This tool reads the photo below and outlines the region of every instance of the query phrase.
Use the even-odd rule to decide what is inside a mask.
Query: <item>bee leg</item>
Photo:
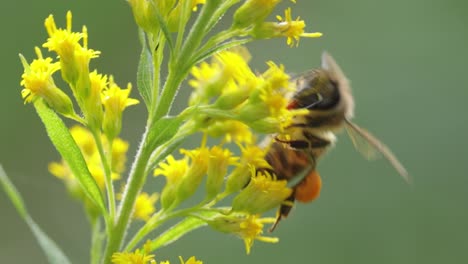
[[[289,214],[294,204],[295,198],[295,196],[294,191],[281,205],[277,212],[276,220],[275,222],[269,230],[269,232],[273,232],[274,231],[281,220],[281,219],[286,218]]]

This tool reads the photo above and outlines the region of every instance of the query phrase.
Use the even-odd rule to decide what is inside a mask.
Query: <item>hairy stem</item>
[[[124,191],[117,218],[116,224],[111,233],[106,247],[104,259],[104,263],[111,263],[111,258],[113,253],[119,250],[124,239],[127,227],[129,225],[132,211],[137,197],[141,190],[146,179],[146,168],[151,155],[151,151],[146,143],[146,139],[149,131],[145,131],[142,142],[138,151],[134,162]]]

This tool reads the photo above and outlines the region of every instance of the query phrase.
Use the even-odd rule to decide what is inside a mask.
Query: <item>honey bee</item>
[[[266,160],[272,168],[264,169],[275,174],[278,180],[288,180],[294,191],[279,208],[276,222],[270,230],[272,232],[280,220],[288,216],[295,200],[302,202],[310,202],[319,196],[322,184],[320,176],[316,169],[318,160],[336,141],[335,133],[345,128],[357,149],[369,159],[378,154],[383,155],[403,178],[408,182],[410,181],[408,173],[388,147],[377,139],[371,133],[351,122],[354,112],[354,103],[349,82],[341,69],[332,57],[326,51],[322,56],[322,63],[321,68],[310,70],[296,79],[297,91],[292,97],[288,106],[289,109],[308,109],[308,114],[294,117],[292,123],[286,130],[287,139],[278,136],[271,142],[266,156]]]

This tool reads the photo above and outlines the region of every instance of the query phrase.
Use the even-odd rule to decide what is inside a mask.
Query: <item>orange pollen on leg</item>
[[[318,173],[314,170],[306,177],[299,183],[295,189],[295,197],[298,201],[306,203],[306,202],[310,202],[319,197],[322,184],[322,183],[321,179]]]

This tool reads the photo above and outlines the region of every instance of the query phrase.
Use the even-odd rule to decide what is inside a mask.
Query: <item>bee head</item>
[[[305,108],[311,110],[329,110],[336,106],[340,100],[339,90],[336,82],[331,79],[327,71],[323,69],[315,69],[308,72],[299,78],[298,77],[297,84],[298,92],[294,96],[293,100],[296,102],[297,108]]]

